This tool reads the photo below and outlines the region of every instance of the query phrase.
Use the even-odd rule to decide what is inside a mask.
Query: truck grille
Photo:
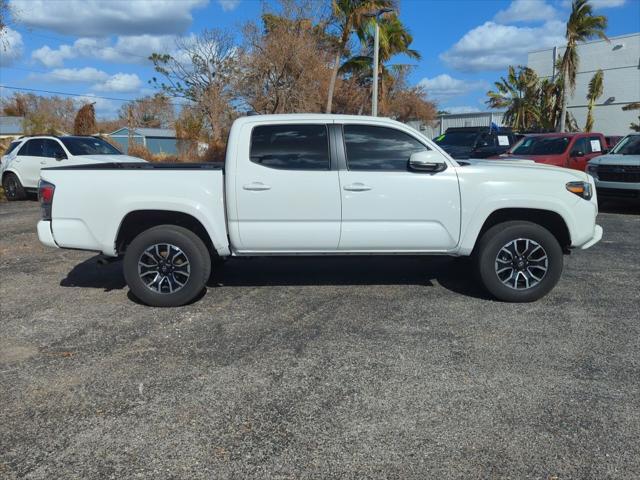
[[[631,183],[640,182],[640,167],[634,166],[619,166],[599,165],[597,169],[597,176],[599,180],[604,181]]]

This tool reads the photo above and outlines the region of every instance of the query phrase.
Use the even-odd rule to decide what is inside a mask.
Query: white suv
[[[40,178],[40,172],[41,168],[64,166],[119,162],[145,162],[142,159],[125,155],[113,146],[99,137],[87,136],[35,136],[21,138],[11,143],[1,160],[0,171],[6,198],[11,201],[25,199],[28,192],[35,192]]]

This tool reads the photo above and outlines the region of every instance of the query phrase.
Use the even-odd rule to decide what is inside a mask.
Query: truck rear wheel
[[[124,276],[132,294],[145,304],[158,307],[174,307],[183,305],[195,299],[204,289],[211,272],[211,261],[208,249],[197,235],[188,229],[172,225],[161,225],[149,229],[136,236],[127,248],[124,258]]]
[[[493,226],[480,238],[476,256],[476,263],[480,279],[487,290],[499,300],[510,302],[531,302],[544,297],[557,283],[563,270],[563,254],[561,246],[553,234],[543,227],[535,223],[523,221],[510,221]]]

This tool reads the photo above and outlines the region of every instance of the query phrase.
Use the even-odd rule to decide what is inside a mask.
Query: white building
[[[608,135],[623,135],[630,132],[630,123],[638,121],[639,110],[622,111],[622,107],[630,103],[640,101],[640,33],[611,37],[609,42],[600,40],[578,45],[579,65],[574,96],[569,99],[568,110],[576,120],[580,128],[584,128],[587,112],[587,95],[589,82],[598,68],[604,71],[604,91],[594,108],[595,131]],[[539,76],[552,78],[556,74],[554,58],[561,59],[564,52],[563,45],[550,49],[535,51],[528,54],[528,67],[532,68]]]
[[[429,138],[434,138],[446,132],[449,127],[475,127],[480,126],[489,127],[493,123],[498,126],[502,126],[503,114],[505,113],[501,111],[489,111],[487,112],[478,112],[454,114],[447,114],[439,115],[432,125],[427,125],[419,121],[409,121],[407,124],[420,131]]]

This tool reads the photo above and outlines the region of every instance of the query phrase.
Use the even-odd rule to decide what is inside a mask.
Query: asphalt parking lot
[[[204,298],[180,309],[152,309],[130,300],[118,264],[99,267],[92,253],[47,249],[38,243],[34,227],[40,213],[36,202],[0,203],[0,478],[67,478],[399,478],[627,479],[640,477],[640,268],[640,214],[624,207],[598,217],[606,236],[594,249],[566,256],[564,276],[552,294],[535,304],[516,305],[492,301],[477,289],[464,263],[443,258],[379,257],[230,260],[216,273]]]

